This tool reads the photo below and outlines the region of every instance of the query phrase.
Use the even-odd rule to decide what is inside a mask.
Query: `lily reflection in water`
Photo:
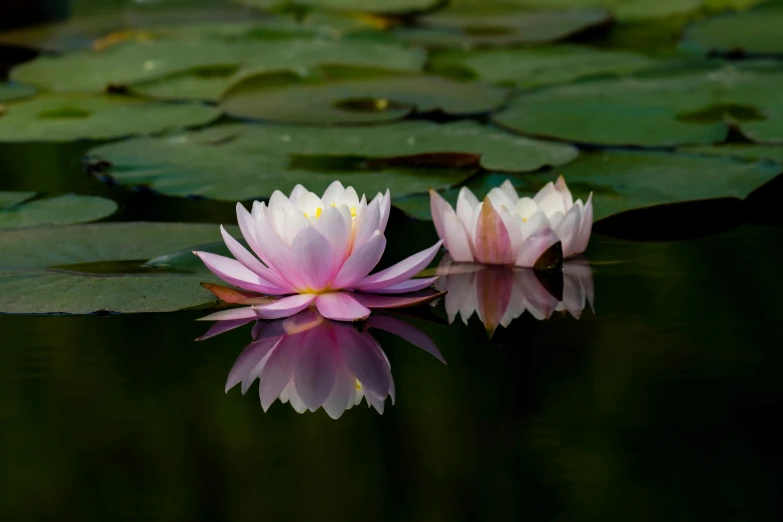
[[[586,260],[577,258],[566,262],[561,270],[541,271],[521,267],[456,263],[447,255],[441,262],[436,273],[441,276],[436,285],[436,289],[449,292],[445,295],[445,307],[451,324],[459,314],[466,325],[474,312],[484,324],[489,335],[493,335],[498,326],[506,327],[526,311],[538,320],[549,319],[555,311],[566,311],[578,320],[588,303],[593,311],[594,291],[591,268]]]
[[[348,409],[361,403],[364,399],[382,415],[386,399],[395,400],[395,390],[389,361],[377,340],[369,333],[369,329],[383,330],[401,337],[445,363],[435,344],[425,333],[401,319],[386,315],[373,315],[361,325],[328,320],[311,308],[288,318],[274,321],[256,321],[253,330],[253,340],[238,357],[228,376],[226,392],[240,383],[244,395],[258,378],[261,407],[266,411],[276,399],[289,404],[298,412],[315,411],[322,407],[331,418],[337,419]],[[224,321],[215,324],[200,340],[207,339],[250,321]]]

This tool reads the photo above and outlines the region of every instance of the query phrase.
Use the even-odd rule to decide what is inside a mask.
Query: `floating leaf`
[[[594,219],[599,220],[624,211],[666,204],[725,197],[744,198],[754,190],[783,172],[782,166],[769,162],[750,162],[720,157],[708,157],[695,155],[639,152],[596,152],[582,154],[578,160],[557,170],[564,176],[575,198],[586,200],[589,193],[593,192]],[[512,177],[520,195],[531,195],[556,176],[551,171]],[[429,219],[429,196],[412,196],[392,202],[410,215],[421,219]],[[449,190],[443,195],[454,205],[458,191]],[[493,185],[498,186],[505,177],[495,177]],[[489,184],[485,183],[478,195],[485,193]]]
[[[547,85],[568,83],[576,80],[594,76],[622,76],[655,66],[659,62],[640,55],[618,51],[604,51],[578,46],[547,46],[542,47],[499,49],[471,51],[443,51],[435,54],[431,60],[432,71],[448,74],[458,73],[484,81],[522,88],[533,88]]]
[[[783,5],[773,3],[754,10],[738,13],[729,13],[721,14],[696,22],[689,26],[684,35],[684,42],[686,47],[692,47],[705,52],[735,53],[740,52],[753,55],[770,55],[783,54],[783,40],[780,35],[780,29],[783,25]]]
[[[454,7],[438,11],[420,18],[417,26],[399,28],[395,34],[406,40],[422,45],[440,47],[456,47],[461,48],[521,44],[546,43],[562,40],[611,21],[611,12],[601,9],[582,9],[551,11],[527,11],[504,5],[483,4],[475,6]]]
[[[85,196],[70,194],[25,202],[33,197],[36,193],[22,192],[0,192],[0,229],[20,228],[41,225],[61,225],[88,222],[98,220],[113,214],[117,209],[117,204],[113,201],[105,198],[94,196]]]
[[[231,201],[268,197],[277,189],[288,192],[299,182],[315,192],[324,190],[335,178],[353,186],[360,192],[372,194],[390,189],[394,196],[427,191],[430,187],[441,188],[459,183],[470,177],[479,167],[517,171],[532,171],[548,165],[561,165],[575,158],[578,152],[570,146],[525,139],[484,127],[472,122],[458,122],[440,125],[426,122],[403,122],[385,126],[335,129],[323,127],[228,125],[171,137],[132,140],[105,145],[89,151],[93,162],[109,169],[101,172],[122,185],[143,185],[166,194],[180,196],[200,196]]]
[[[173,40],[130,42],[100,51],[87,51],[61,56],[44,56],[14,69],[11,76],[17,81],[59,92],[100,92],[110,88],[130,87],[139,92],[153,96],[171,98],[215,99],[234,81],[250,70],[261,71],[280,69],[303,71],[323,63],[337,63],[349,65],[370,66],[380,63],[392,70],[418,71],[423,67],[426,56],[422,50],[405,48],[395,43],[359,40],[332,40],[312,38],[268,41]]]
[[[717,146],[685,147],[678,150],[698,154],[720,156],[731,156],[754,161],[767,160],[783,163],[783,146],[744,144],[726,144],[728,145]]]
[[[61,313],[80,314],[104,311],[128,313],[172,311],[213,302],[214,298],[199,283],[203,281],[216,281],[207,271],[192,273],[145,265],[146,260],[174,251],[213,241],[220,235],[216,225],[160,223],[106,223],[100,224],[45,227],[0,232],[0,313]]]
[[[654,1],[646,0],[502,0],[502,3],[531,8],[556,9],[600,7],[610,10],[619,20],[624,22],[668,17],[679,14],[691,12],[697,9],[703,4],[704,0],[658,0]],[[472,3],[477,0],[468,0]],[[460,0],[461,4],[466,0]]]
[[[716,71],[678,76],[596,81],[548,89],[521,96],[511,102],[507,110],[495,115],[495,121],[509,128],[529,134],[591,144],[656,146],[671,146],[683,144],[709,144],[723,141],[731,125],[738,126],[748,138],[760,141],[783,141],[783,99],[778,86],[783,82],[783,72],[738,71],[730,66]]]
[[[476,115],[496,109],[504,103],[507,93],[503,89],[475,83],[467,83],[436,76],[410,74],[382,69],[324,66],[311,76],[304,77],[283,73],[263,73],[250,76],[232,86],[222,97],[220,105],[228,114],[239,117],[294,123],[340,124],[377,122],[401,119],[412,113],[442,112],[452,115]]]
[[[4,83],[0,83],[0,102],[5,102],[21,98],[29,97],[35,93],[35,89],[23,85]]]
[[[149,103],[122,97],[66,95],[42,95],[31,99],[8,104],[0,115],[0,142],[47,141],[70,141],[78,139],[106,139],[134,135],[149,134],[205,125],[221,116],[218,109],[197,104],[175,104]]]
[[[427,10],[439,5],[444,0],[232,0],[240,4],[263,9],[273,9],[294,6],[323,8],[337,10],[357,12],[366,12],[390,14],[401,14]]]

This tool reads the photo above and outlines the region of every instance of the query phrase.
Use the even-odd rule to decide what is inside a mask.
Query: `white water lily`
[[[589,241],[593,221],[592,192],[585,203],[580,200],[575,201],[562,176],[554,183],[549,182],[532,198],[519,196],[508,179],[499,188],[493,188],[481,203],[468,188],[463,187],[459,193],[456,210],[435,191],[430,191],[432,217],[439,236],[455,261],[534,267],[543,253],[560,241],[564,258],[571,257],[584,251]]]

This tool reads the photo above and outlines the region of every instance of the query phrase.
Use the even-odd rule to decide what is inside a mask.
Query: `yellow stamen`
[[[316,209],[315,216],[316,218],[320,218],[321,215],[323,210],[321,207],[319,207]]]
[[[362,389],[362,387],[361,383],[357,380],[356,381],[356,390],[358,391]]]
[[[352,217],[356,217],[357,213],[357,207],[355,206],[350,208],[351,215]]]

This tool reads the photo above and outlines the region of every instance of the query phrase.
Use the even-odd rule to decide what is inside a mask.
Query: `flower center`
[[[314,216],[316,219],[320,218],[323,212],[323,207],[317,207],[314,212]],[[357,207],[353,205],[350,209],[351,216],[355,218],[357,214]],[[306,211],[302,213],[309,219],[311,217]],[[331,203],[329,206],[336,207],[336,203]]]

